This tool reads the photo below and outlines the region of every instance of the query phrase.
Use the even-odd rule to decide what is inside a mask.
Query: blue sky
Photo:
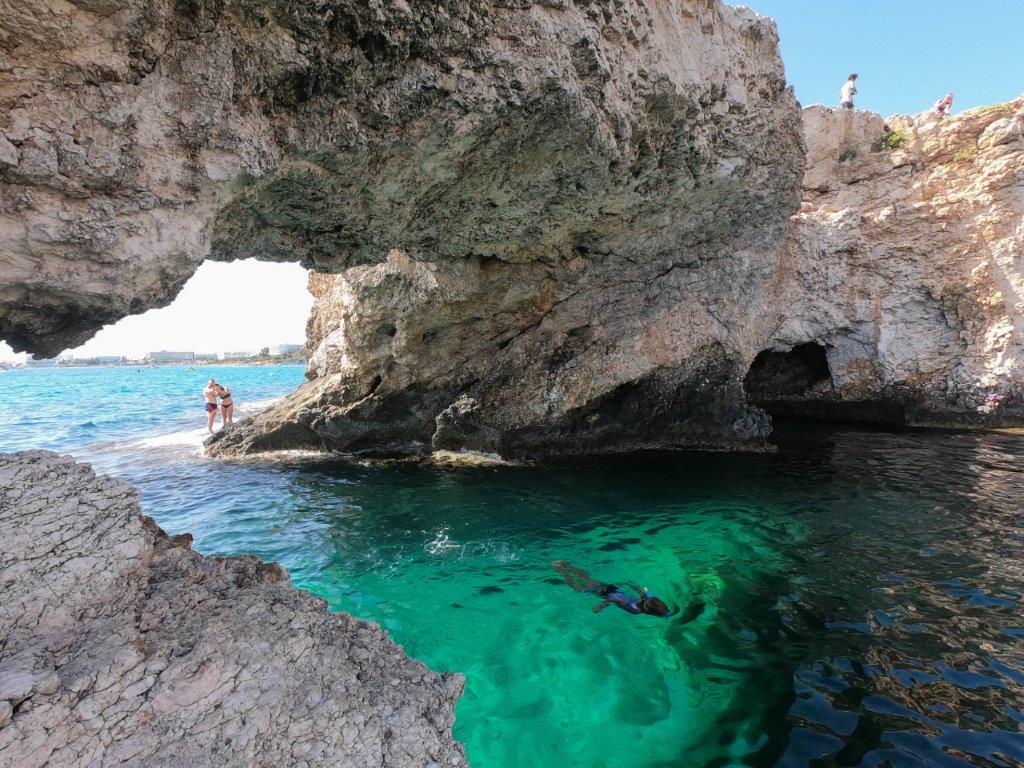
[[[922,111],[950,90],[955,93],[954,111],[1010,100],[1024,92],[1024,0],[745,0],[741,3],[775,19],[779,27],[782,55],[789,82],[795,86],[797,98],[805,105],[813,103],[837,104],[839,88],[850,72],[859,73],[857,106],[887,115]]]

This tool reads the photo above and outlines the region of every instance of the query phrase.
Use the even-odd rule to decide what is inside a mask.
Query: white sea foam
[[[250,416],[265,410],[283,399],[283,397],[272,397],[248,402],[242,401],[236,403],[236,415],[243,415]]]
[[[451,550],[459,550],[463,549],[463,545],[451,539],[448,535],[448,527],[439,529],[433,539],[425,545],[426,551],[432,555],[438,555]]]
[[[223,457],[218,460],[239,464],[265,464],[284,463],[291,464],[299,462],[319,463],[332,456],[322,451],[305,449],[285,449],[283,450],[266,451],[252,454]]]
[[[197,422],[201,425],[194,428],[166,433],[138,439],[128,444],[133,447],[148,449],[182,446],[194,447],[201,452],[202,443],[208,436],[205,426],[205,412],[198,411]],[[281,397],[276,397],[237,404],[235,417],[251,416],[266,409],[282,399]],[[219,413],[215,430],[219,429],[220,421]]]
[[[176,446],[189,446],[200,447],[204,439],[208,436],[205,427],[198,428],[163,434],[151,437],[142,438],[134,442],[135,446],[142,448],[158,448]]]

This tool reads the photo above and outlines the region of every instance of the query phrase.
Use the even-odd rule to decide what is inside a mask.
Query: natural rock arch
[[[652,439],[598,414],[605,402],[631,413],[653,392],[677,422],[664,441],[721,438],[745,413],[734,362],[722,343],[734,328],[758,323],[749,305],[780,257],[803,169],[797,105],[784,80],[773,23],[749,11],[711,2],[623,2],[613,8],[556,2],[415,2],[373,6],[351,0],[271,2],[267,0],[102,3],[50,1],[15,10],[6,49],[19,65],[0,74],[12,86],[2,130],[3,188],[18,203],[0,214],[0,228],[10,251],[0,303],[0,338],[45,355],[83,340],[104,323],[169,301],[203,258],[290,260],[324,273],[312,281],[322,308],[310,321],[311,382],[276,412],[291,420],[250,441],[239,431],[235,444],[400,449],[418,445],[526,450],[543,443],[569,444],[595,429],[594,447],[621,448]]]
[[[714,2],[622,3],[614,10],[558,3],[420,2],[370,6],[354,0],[224,0],[99,2],[46,0],[7,8],[0,128],[0,232],[6,253],[0,304],[0,336],[18,348],[48,355],[81,342],[107,322],[169,302],[203,258],[293,260],[324,273],[381,261],[396,247],[414,259],[441,263],[482,257],[512,264],[559,264],[582,248],[609,257],[651,261],[655,270],[744,239],[777,246],[786,215],[795,207],[801,160],[795,101],[785,84],[771,21]]]
[[[352,0],[44,1],[5,8],[0,86],[0,339],[45,355],[80,342],[106,322],[169,302],[203,258],[290,260],[314,269],[308,384],[259,419],[224,433],[210,448],[222,453],[285,447],[396,451],[465,448],[521,454],[688,444],[730,445],[768,434],[769,420],[745,398],[741,380],[758,351],[821,338],[833,349],[833,399],[900,402],[914,422],[1001,422],[1022,415],[1020,175],[1024,170],[1020,100],[934,124],[897,117],[887,123],[904,138],[897,149],[879,143],[883,121],[871,113],[809,107],[802,120],[785,81],[771,21],[712,0],[626,0],[611,7],[551,0],[363,3]]]

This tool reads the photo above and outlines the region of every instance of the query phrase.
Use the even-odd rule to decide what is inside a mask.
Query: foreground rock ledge
[[[45,451],[0,455],[0,593],[0,764],[25,768],[37,766],[394,766],[465,765],[464,751],[451,737],[455,705],[465,683],[459,674],[438,675],[408,656],[377,627],[344,614],[331,614],[322,600],[292,588],[283,569],[253,557],[204,557],[189,549],[190,536],[170,537],[139,511],[135,489],[120,481],[94,474],[90,467]]]

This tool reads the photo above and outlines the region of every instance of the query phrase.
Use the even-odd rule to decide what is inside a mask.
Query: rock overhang
[[[631,219],[668,219],[663,210],[709,175],[755,176],[765,158],[748,156],[750,121],[765,103],[794,111],[774,48],[775,27],[755,14],[718,5],[625,3],[614,11],[560,4],[398,4],[373,11],[358,3],[168,2],[121,5],[45,3],[16,12],[4,50],[15,65],[0,73],[11,94],[0,130],[13,151],[0,169],[0,181],[12,203],[0,215],[9,255],[0,334],[20,347],[50,355],[124,314],[168,303],[204,256],[298,261],[324,272],[382,260],[393,247],[428,261],[486,254],[513,261],[564,257],[581,240],[593,247],[604,230],[617,230],[628,244]],[[787,163],[792,181],[800,161],[783,152]]]

